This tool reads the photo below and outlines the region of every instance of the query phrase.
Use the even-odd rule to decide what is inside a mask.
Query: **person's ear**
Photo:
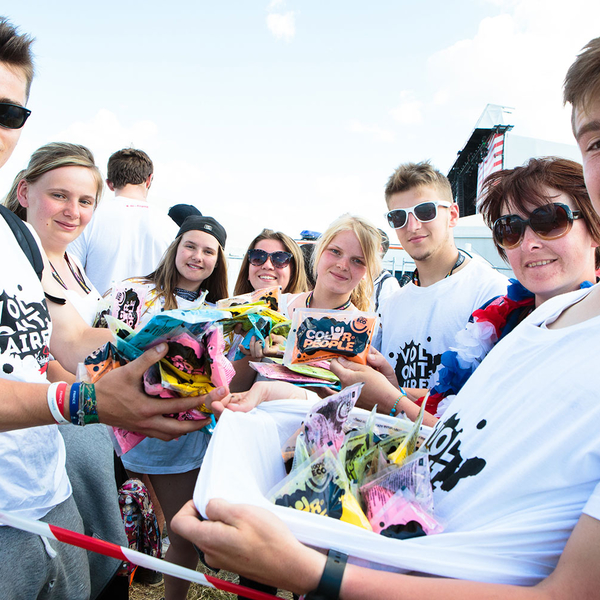
[[[28,182],[24,179],[20,179],[22,180],[18,183],[17,190],[17,198],[21,206],[25,208],[29,208],[29,203],[28,192],[29,194]]]
[[[106,184],[109,189],[114,192],[115,191],[115,187],[113,183],[110,180],[106,179]]]
[[[458,223],[460,215],[460,212],[458,204],[453,202],[449,209],[450,215],[449,226],[451,227],[455,227]]]
[[[150,174],[146,180],[146,188],[149,190],[151,186],[153,179],[153,174]]]

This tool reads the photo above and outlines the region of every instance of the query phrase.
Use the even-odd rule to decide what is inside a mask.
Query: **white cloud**
[[[415,97],[414,92],[410,91],[402,91],[400,94],[400,103],[397,107],[390,110],[390,113],[394,120],[404,125],[415,124],[422,122],[422,102]]]
[[[279,6],[283,6],[284,4],[284,0],[271,0],[271,1],[268,8],[271,10]]]
[[[353,133],[366,134],[373,136],[376,141],[387,142],[393,142],[395,138],[394,134],[390,131],[386,130],[374,125],[366,125],[356,120],[352,120],[348,125],[348,130]]]
[[[274,13],[267,15],[267,27],[277,39],[283,39],[289,42],[295,37],[295,12],[291,11],[284,14]]]

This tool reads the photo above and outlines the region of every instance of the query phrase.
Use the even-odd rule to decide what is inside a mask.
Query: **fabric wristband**
[[[69,421],[65,418],[63,414],[64,400],[66,392],[67,382],[55,382],[49,385],[47,392],[47,400],[50,411],[56,423],[60,425],[65,424],[69,424]]]
[[[78,411],[79,413],[80,393],[80,383],[72,383],[70,391],[70,403],[69,401],[70,417],[71,423],[75,425],[80,425]]]
[[[337,600],[339,596],[342,580],[348,556],[338,551],[332,549],[329,550],[326,564],[318,586],[315,590],[310,592],[304,596],[304,600]]]
[[[78,414],[79,420],[79,424],[83,426],[88,424],[99,423],[99,418],[97,412],[97,405],[95,391],[95,385],[90,383],[81,383],[80,388],[80,409]]]

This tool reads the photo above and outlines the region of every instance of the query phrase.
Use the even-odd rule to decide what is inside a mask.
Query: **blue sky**
[[[383,186],[394,168],[403,161],[429,159],[446,173],[488,102],[513,107],[514,134],[570,143],[569,111],[561,106],[561,85],[567,68],[583,45],[599,33],[600,3],[595,0],[499,0],[413,1],[299,0],[198,2],[119,2],[108,0],[101,4],[5,0],[0,12],[36,38],[37,72],[29,105],[33,112],[24,130],[19,147],[0,175],[2,193],[34,149],[52,140],[84,143],[94,152],[102,171],[112,151],[130,145],[145,149],[155,161],[155,181],[150,197],[165,208],[180,201],[194,204],[223,223],[229,232],[228,249],[242,249],[265,225],[297,237],[301,229],[322,230],[343,211],[362,214],[384,228]]]

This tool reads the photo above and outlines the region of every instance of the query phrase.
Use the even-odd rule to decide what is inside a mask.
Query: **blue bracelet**
[[[390,412],[389,416],[393,416],[392,417],[396,416],[397,408],[397,406],[399,402],[403,397],[407,397],[407,395],[405,391],[401,386],[399,389],[401,393],[401,394],[395,401]]]
[[[70,394],[69,406],[70,412],[70,419],[71,423],[75,425],[79,425],[79,417],[78,413],[79,409],[80,387],[80,383],[74,383],[71,385]]]

